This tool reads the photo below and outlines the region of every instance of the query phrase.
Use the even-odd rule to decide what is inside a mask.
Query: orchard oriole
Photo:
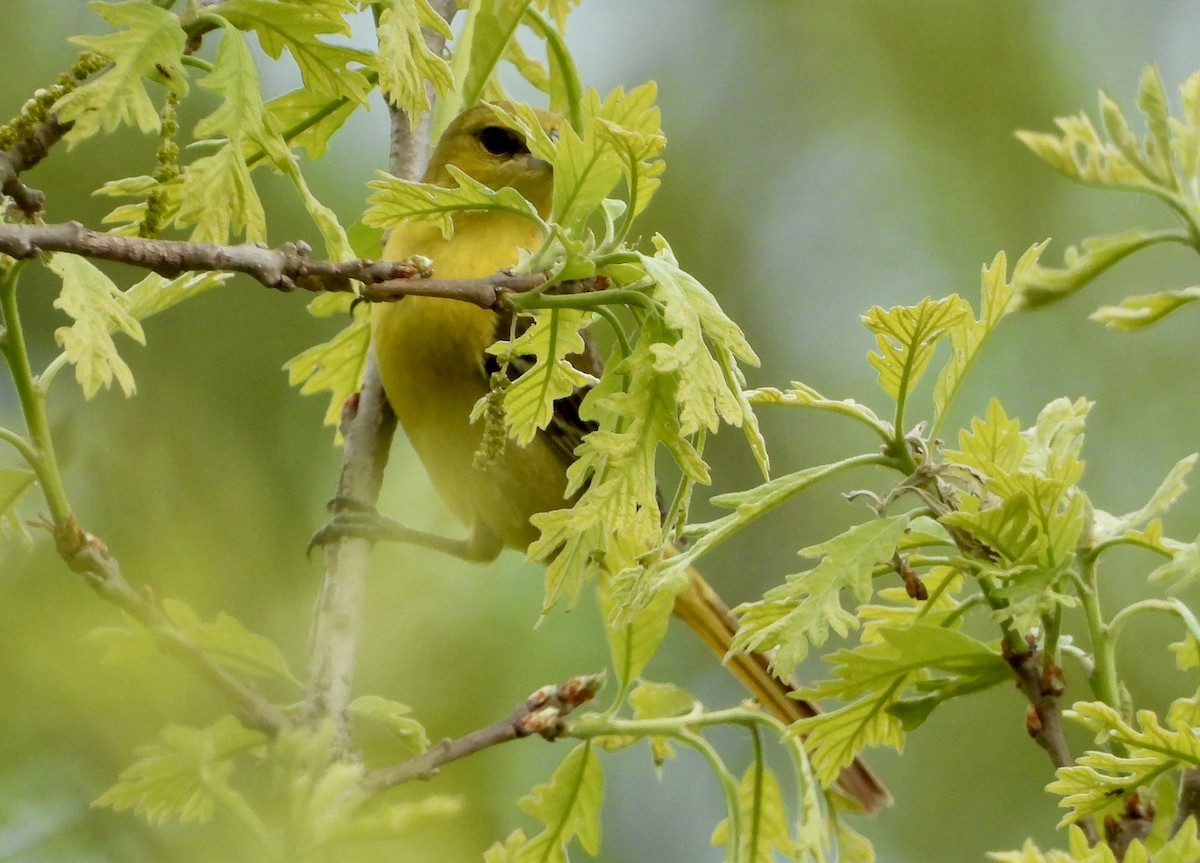
[[[371,336],[385,393],[439,495],[470,529],[467,540],[450,540],[400,528],[394,537],[412,540],[477,561],[491,561],[505,547],[524,550],[538,537],[530,516],[563,507],[567,468],[586,429],[568,400],[562,401],[550,426],[524,447],[510,444],[499,459],[482,468],[475,462],[484,431],[469,420],[474,404],[489,391],[487,347],[509,335],[496,312],[451,299],[412,296],[372,307]],[[513,187],[545,216],[550,211],[553,189],[553,167],[532,155],[522,133],[500,119],[488,106],[475,106],[451,122],[434,150],[424,182],[449,187],[456,185],[449,165],[493,189]],[[520,216],[498,211],[456,212],[450,239],[433,223],[409,220],[394,227],[383,256],[395,260],[419,254],[432,260],[438,278],[467,278],[487,276],[518,263],[519,249],[536,249],[542,240],[537,226]],[[673,611],[724,660],[737,623],[712,588],[694,570],[689,585],[677,597]],[[787,724],[817,712],[812,704],[788,697],[792,688],[769,673],[764,656],[747,654],[728,657],[728,666],[763,706]],[[890,796],[864,764],[857,762],[843,770],[838,784],[870,812],[887,802]],[[574,359],[583,370],[598,375],[601,367],[593,349]],[[553,115],[537,111],[538,120],[551,133],[561,121]]]

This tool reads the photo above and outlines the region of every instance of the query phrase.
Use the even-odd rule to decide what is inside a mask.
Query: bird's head
[[[453,186],[453,180],[445,166],[452,165],[493,190],[512,186],[536,207],[544,218],[551,207],[553,184],[552,166],[531,154],[523,133],[500,118],[487,105],[478,105],[461,113],[445,130],[431,158],[425,181],[439,185]],[[562,122],[557,116],[543,111],[534,111],[547,133],[553,133]],[[500,102],[500,107],[510,107]]]

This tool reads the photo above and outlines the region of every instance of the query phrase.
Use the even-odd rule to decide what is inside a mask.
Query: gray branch
[[[457,739],[445,739],[413,759],[368,774],[362,782],[365,791],[377,792],[411,780],[433,778],[444,764],[469,756],[491,746],[537,734],[552,741],[564,730],[564,718],[581,705],[591,700],[603,685],[604,675],[580,675],[569,679],[560,685],[543,687],[534,693],[507,718]]]

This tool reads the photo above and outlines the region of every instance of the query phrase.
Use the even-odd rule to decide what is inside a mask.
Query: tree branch
[[[309,682],[306,710],[310,721],[330,717],[335,723],[334,752],[345,753],[349,747],[349,726],[347,712],[354,676],[370,548],[368,540],[346,537],[325,547],[325,573],[313,622]],[[378,496],[396,422],[381,385],[374,351],[369,352],[360,395],[346,408],[343,423],[344,446],[343,459],[337,485],[337,496],[374,506]],[[428,117],[414,126],[404,113],[391,108],[390,167],[393,175],[415,179],[423,172],[424,160],[430,142]],[[453,0],[434,0],[434,8],[449,20],[458,6]],[[440,38],[426,31],[426,40],[439,51],[445,46]]]
[[[411,295],[454,299],[500,311],[505,294],[527,292],[543,285],[547,277],[541,274],[515,275],[506,271],[475,279],[438,279],[410,261],[359,260],[335,263],[311,259],[311,249],[303,243],[287,243],[275,249],[254,244],[225,245],[121,236],[91,230],[74,221],[55,224],[0,224],[0,253],[19,259],[30,259],[44,252],[61,252],[143,268],[170,278],[189,271],[220,271],[246,274],[267,287],[287,292],[298,289],[313,292],[354,292],[356,282],[360,283],[359,296],[371,302],[392,302]],[[587,292],[605,287],[608,280],[596,276],[555,285],[555,294]]]
[[[1015,675],[1018,687],[1029,701],[1026,728],[1032,739],[1045,750],[1056,769],[1074,764],[1074,759],[1067,744],[1062,719],[1060,700],[1065,686],[1061,669],[1049,662],[1043,669],[1041,659],[1045,655],[1033,647],[1020,653],[1014,652],[1006,639],[1001,641],[1004,656]],[[1100,840],[1095,823],[1088,817],[1077,822],[1093,846]]]
[[[390,767],[368,773],[361,783],[366,791],[377,792],[414,779],[429,779],[436,775],[442,765],[466,757],[491,746],[537,734],[548,740],[554,740],[564,729],[564,718],[578,707],[594,698],[604,682],[604,674],[574,676],[558,686],[546,686],[536,691],[507,718],[457,739],[446,738],[417,757]]]
[[[228,271],[246,274],[268,287],[284,291],[299,289],[310,291],[353,291],[353,279],[368,284],[411,278],[419,274],[419,268],[408,262],[358,260],[340,263],[319,261],[310,257],[311,249],[304,243],[288,243],[275,250],[254,244],[226,245],[122,236],[91,230],[73,221],[59,224],[0,224],[0,252],[18,259],[33,258],[43,252],[63,252],[140,267],[170,278],[187,271]]]
[[[1200,767],[1190,767],[1183,772],[1179,790],[1176,813],[1170,831],[1171,836],[1177,834],[1189,817],[1193,817],[1195,826],[1200,830]]]
[[[102,598],[117,605],[154,633],[163,646],[220,691],[229,702],[235,715],[243,725],[273,736],[289,723],[285,715],[255,689],[228,671],[202,650],[191,637],[177,627],[153,600],[135,590],[122,576],[118,562],[101,540],[83,529],[72,515],[66,522],[54,526],[46,525],[53,531],[59,554],[72,570],[83,575],[87,582]]]
[[[56,117],[52,117],[37,125],[32,135],[24,138],[8,150],[0,151],[0,193],[9,196],[24,215],[31,218],[43,209],[45,197],[42,192],[28,187],[20,181],[19,174],[38,164],[47,154],[50,148],[62,138],[70,128],[70,124],[59,123]]]

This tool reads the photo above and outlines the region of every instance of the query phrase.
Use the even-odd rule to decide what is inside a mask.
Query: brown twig
[[[334,753],[345,754],[349,747],[349,728],[347,712],[354,677],[370,548],[369,540],[345,537],[326,546],[325,572],[312,627],[310,669],[306,711],[311,721],[332,717],[335,729]],[[346,409],[342,428],[345,442],[336,495],[373,506],[378,497],[396,420],[381,386],[374,351],[369,352],[360,395]],[[392,109],[391,166],[393,175],[416,179],[423,170],[423,159],[428,147],[428,121],[416,131],[405,114]],[[449,19],[458,6],[451,0],[434,0],[435,9]],[[440,38],[427,32],[427,41],[442,49]]]
[[[409,261],[358,260],[336,263],[312,259],[307,244],[289,243],[271,249],[254,244],[225,245],[122,236],[94,231],[74,221],[56,224],[0,224],[0,253],[19,259],[29,259],[45,252],[61,252],[138,267],[170,277],[189,271],[220,271],[246,274],[266,286],[280,291],[351,292],[361,282],[360,296],[371,302],[392,302],[407,296],[432,296],[454,299],[491,309],[500,309],[506,294],[529,291],[547,282],[543,274],[515,275],[506,271],[475,279],[437,279]],[[606,287],[607,279],[596,276],[554,286],[555,294],[586,292]]]
[[[42,192],[28,187],[20,181],[19,175],[38,164],[45,157],[52,146],[61,139],[72,126],[61,123],[53,116],[37,126],[32,135],[25,137],[11,148],[0,152],[0,193],[9,196],[20,211],[28,217],[32,217],[43,210],[45,197]]]
[[[411,780],[432,778],[444,764],[466,757],[491,746],[536,734],[553,741],[562,731],[564,718],[581,705],[592,700],[603,684],[603,674],[572,677],[559,686],[547,686],[536,691],[507,718],[457,739],[446,738],[416,758],[367,774],[362,783],[366,791],[377,792]]]
[[[273,736],[289,723],[285,715],[251,686],[235,676],[213,659],[188,635],[172,622],[155,602],[133,588],[122,576],[118,562],[101,540],[84,530],[72,516],[54,529],[56,544],[60,554],[72,570],[81,574],[101,597],[117,605],[156,635],[162,645],[220,691],[230,703],[234,713],[243,725]]]
[[[1060,701],[1064,688],[1062,670],[1054,664],[1044,662],[1046,654],[1036,649],[1036,643],[1030,643],[1028,651],[1015,652],[1004,639],[1001,644],[1004,656],[1015,675],[1017,686],[1030,703],[1025,724],[1030,737],[1045,750],[1056,769],[1072,765],[1074,760],[1067,744],[1063,725]],[[1089,817],[1078,821],[1090,844],[1095,845],[1100,839],[1094,822]]]
[[[226,271],[246,274],[268,287],[285,291],[300,289],[311,291],[352,291],[354,280],[368,284],[411,278],[419,274],[419,268],[408,262],[356,260],[339,264],[312,259],[308,245],[290,242],[275,250],[252,244],[226,245],[122,236],[90,230],[76,221],[56,224],[0,224],[0,252],[18,259],[35,257],[43,252],[64,252],[147,269],[171,278],[185,271]]]
[[[1200,767],[1191,767],[1184,771],[1181,779],[1175,816],[1170,831],[1172,836],[1178,833],[1189,817],[1195,817],[1194,826],[1200,830]]]

